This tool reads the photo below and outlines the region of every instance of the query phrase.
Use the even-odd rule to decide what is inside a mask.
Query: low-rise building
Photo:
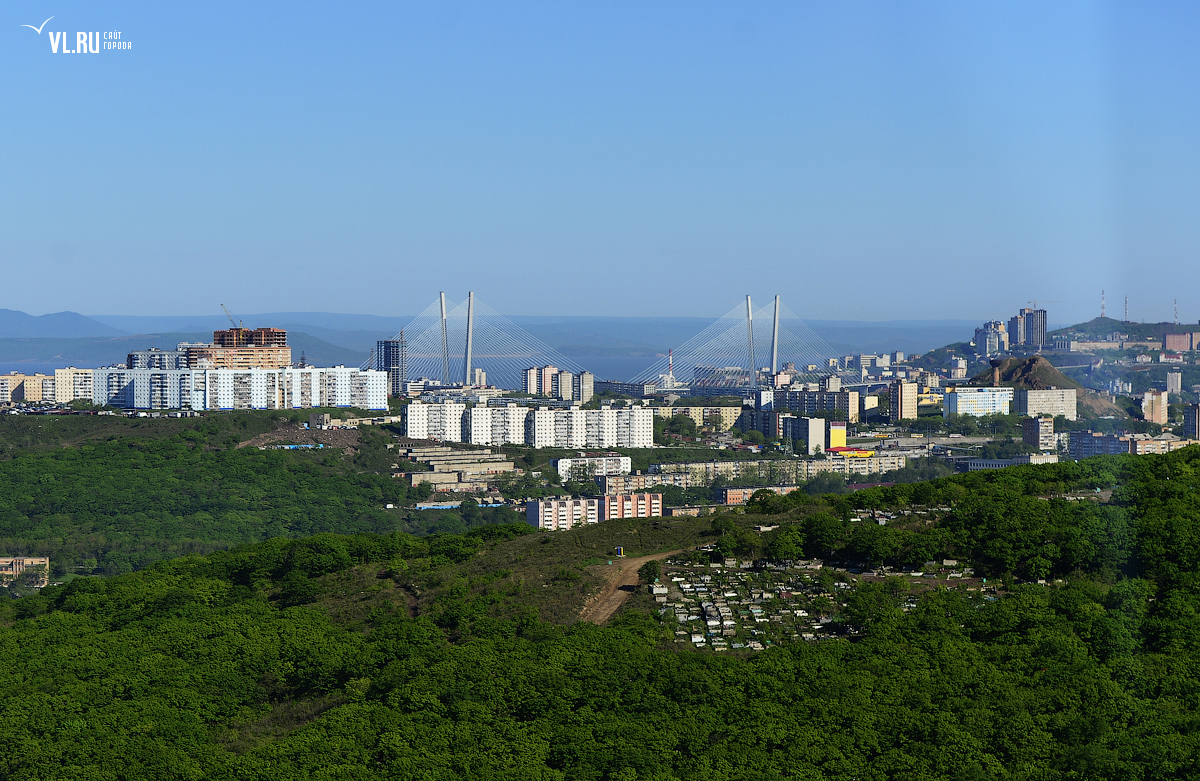
[[[7,585],[13,583],[19,576],[27,574],[32,576],[32,586],[39,588],[44,587],[49,584],[50,561],[48,557],[17,556],[19,557],[0,557],[0,581]]]

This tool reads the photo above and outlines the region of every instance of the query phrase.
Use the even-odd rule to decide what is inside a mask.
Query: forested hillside
[[[2,606],[0,760],[5,778],[620,779],[1186,779],[1200,774],[1197,698],[1200,694],[1200,553],[1200,448],[1164,456],[1126,457],[980,473],[823,499],[755,499],[756,516],[612,522],[578,532],[536,533],[524,526],[489,525],[463,536],[322,535],[302,540],[274,539],[237,549],[161,562],[143,571],[111,578],[84,578]],[[704,652],[678,645],[649,598],[636,598],[605,628],[552,617],[553,606],[582,598],[597,545],[625,543],[630,554],[660,551],[674,534],[712,544],[714,558],[739,549],[768,562],[818,554],[830,561],[880,558],[891,563],[954,554],[1006,584],[997,593],[915,585],[906,578],[856,582],[830,610],[837,638],[775,646],[757,654]],[[881,525],[856,518],[885,508],[896,521]],[[780,528],[763,534],[749,528],[768,518]]]

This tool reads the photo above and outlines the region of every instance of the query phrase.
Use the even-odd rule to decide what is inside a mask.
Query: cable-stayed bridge
[[[790,366],[799,382],[814,382],[835,373],[847,381],[857,381],[858,377],[841,373],[833,349],[775,296],[765,307],[754,309],[749,295],[746,300],[628,381],[643,383],[662,381],[680,386],[750,389],[770,384],[771,375]],[[403,344],[406,379],[429,378],[448,384],[473,384],[475,368],[486,372],[488,384],[510,389],[521,389],[524,369],[549,365],[578,374],[588,367],[552,348],[471,294],[459,303],[449,302],[443,293],[392,339]],[[367,362],[377,363],[375,355]]]
[[[749,295],[745,302],[735,307],[666,357],[660,359],[633,378],[632,382],[652,382],[669,375],[680,385],[695,387],[740,387],[748,389],[770,383],[770,376],[790,366],[800,382],[815,382],[834,374],[856,381],[858,377],[841,372],[835,351],[776,296],[768,305],[755,310]]]
[[[472,384],[475,369],[485,370],[489,384],[513,390],[522,388],[523,371],[529,367],[551,365],[572,372],[582,372],[584,367],[564,356],[470,294],[467,299],[457,304],[447,302],[443,293],[392,338],[404,342],[407,379],[428,378],[447,384]]]

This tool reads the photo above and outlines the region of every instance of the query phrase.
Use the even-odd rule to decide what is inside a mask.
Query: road
[[[649,561],[665,559],[690,549],[687,548],[633,558],[615,559],[611,565],[595,565],[587,568],[605,581],[605,586],[601,593],[585,605],[580,615],[581,620],[599,624],[606,623],[633,592],[638,583],[638,570]]]

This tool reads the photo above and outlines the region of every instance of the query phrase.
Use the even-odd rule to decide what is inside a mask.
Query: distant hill
[[[1051,331],[1047,337],[1069,338],[1098,338],[1117,332],[1126,334],[1132,339],[1162,339],[1165,334],[1200,332],[1200,324],[1179,324],[1163,322],[1155,323],[1143,323],[1127,322],[1107,317],[1103,318],[1097,317],[1090,321]]]
[[[0,309],[0,338],[72,338],[110,336],[118,336],[127,332],[110,325],[102,323],[77,313],[67,311],[38,316],[34,316],[20,311],[5,309]]]
[[[1043,357],[1035,356],[1028,358],[1006,358],[1000,368],[1000,384],[1015,388],[1037,390],[1055,388],[1073,388],[1077,390],[1078,411],[1081,417],[1094,418],[1111,415],[1121,418],[1129,417],[1125,410],[1062,373]],[[971,378],[972,385],[990,385],[992,380],[992,370],[990,367]]]

